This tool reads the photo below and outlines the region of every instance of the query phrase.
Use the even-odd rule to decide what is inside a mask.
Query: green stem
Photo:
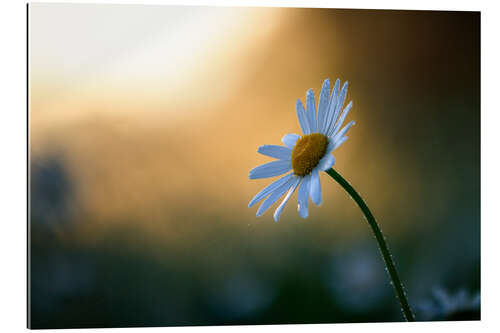
[[[350,184],[341,175],[331,168],[326,172],[343,187],[357,204],[365,216],[375,235],[378,245],[394,287],[396,295],[400,303],[402,311],[407,321],[416,321],[407,300],[402,284],[400,280],[386,242],[382,233],[374,217],[366,204],[362,198]]]

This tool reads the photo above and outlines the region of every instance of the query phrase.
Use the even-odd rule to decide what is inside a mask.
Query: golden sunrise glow
[[[278,21],[280,9],[263,10],[238,8],[98,5],[32,4],[31,11],[31,77],[32,105],[37,111],[31,120],[39,126],[52,126],[58,124],[104,114],[127,114],[140,112],[141,116],[169,113],[169,119],[196,115],[196,112],[175,112],[188,104],[201,105],[205,108],[211,107],[231,96],[248,74],[238,69],[247,64],[258,44],[264,42],[269,37]]]
[[[193,212],[193,195],[197,196],[196,214],[221,217],[219,208],[222,204],[227,212],[254,222],[254,213],[246,208],[246,202],[262,188],[263,182],[250,183],[247,178],[248,170],[269,160],[254,153],[261,144],[278,144],[285,133],[300,133],[295,107],[297,98],[303,98],[307,88],[319,89],[325,77],[347,79],[354,85],[347,99],[356,101],[356,135],[349,138],[349,149],[340,148],[334,154],[346,176],[356,183],[371,184],[363,189],[375,211],[384,211],[389,199],[396,196],[402,179],[415,198],[420,198],[423,184],[413,177],[406,179],[417,167],[411,159],[399,161],[400,169],[388,168],[399,157],[387,149],[388,145],[367,143],[364,138],[376,136],[365,117],[384,110],[385,105],[373,104],[371,82],[364,82],[362,74],[353,71],[351,52],[337,27],[340,22],[306,9],[266,8],[188,7],[125,5],[30,4],[30,152],[34,160],[61,155],[78,192],[79,203],[90,216],[81,216],[92,223],[79,224],[95,236],[98,229],[133,221],[142,221],[136,226],[160,238],[181,239],[180,234],[203,237],[205,225],[201,225],[185,212]],[[359,213],[349,204],[323,207],[318,216],[335,214],[339,219],[358,218]],[[355,234],[359,224],[324,224],[324,228]],[[334,187],[324,186],[324,195],[339,203],[349,200]],[[395,228],[411,207],[399,208],[389,205]],[[370,172],[363,172],[365,160],[375,160],[377,156],[384,156],[383,160],[369,165]],[[194,221],[179,228],[174,224],[185,219]],[[368,39],[362,41],[371,49],[375,49]],[[290,209],[283,212],[284,216],[294,213]],[[242,223],[229,218],[226,223]],[[384,192],[377,191],[384,184]]]

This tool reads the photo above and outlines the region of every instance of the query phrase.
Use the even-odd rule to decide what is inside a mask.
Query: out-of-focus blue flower
[[[237,319],[243,317],[248,316],[261,310],[270,304],[274,296],[272,289],[267,283],[251,273],[238,272],[233,274],[223,281],[223,284],[218,286],[210,291],[210,301],[213,307],[216,311],[217,316],[227,319]]]
[[[94,286],[96,276],[95,265],[89,259],[84,256],[72,254],[59,253],[55,253],[45,258],[32,263],[32,292],[36,296],[32,298],[34,302],[32,306],[49,311],[58,311],[64,304],[65,300],[76,299],[81,296],[87,294]]]
[[[437,288],[433,290],[431,299],[423,301],[416,307],[421,320],[466,320],[479,319],[480,305],[480,293],[478,292],[473,295],[463,288],[453,294],[448,292],[441,288]]]
[[[53,154],[39,159],[32,159],[31,164],[30,208],[31,210],[31,221],[53,227],[69,221],[74,209],[75,201],[75,193],[73,184],[64,162],[60,155]]]
[[[381,268],[380,261],[372,247],[365,245],[361,245],[342,255],[337,256],[332,262],[331,268],[325,272],[325,283],[331,292],[333,297],[343,306],[354,312],[364,312],[376,306],[376,304],[381,302],[390,290],[390,286],[386,281],[385,271]]]

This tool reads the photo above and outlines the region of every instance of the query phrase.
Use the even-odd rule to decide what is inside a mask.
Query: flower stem
[[[346,190],[362,211],[371,227],[376,239],[390,277],[395,290],[396,295],[400,303],[402,311],[406,320],[409,321],[415,321],[415,319],[408,302],[401,282],[400,280],[386,242],[382,233],[374,217],[366,204],[362,198],[350,184],[337,172],[331,168],[325,171]]]

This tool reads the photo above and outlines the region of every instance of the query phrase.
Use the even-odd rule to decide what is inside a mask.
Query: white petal
[[[298,191],[298,209],[299,215],[303,218],[307,218],[308,216],[308,205],[310,189],[310,176],[308,175],[303,178],[300,187]]]
[[[301,128],[304,134],[309,134],[311,133],[309,125],[309,122],[307,118],[306,112],[302,103],[299,98],[296,105],[297,115],[299,122]]]
[[[348,139],[347,135],[339,139],[333,140],[331,140],[331,148],[330,152],[336,149]],[[330,149],[330,144],[329,147],[328,149]]]
[[[337,122],[337,120],[343,107],[344,102],[346,97],[348,86],[348,82],[346,81],[343,86],[341,91],[338,97],[337,102],[335,109],[335,111],[329,132],[327,132],[327,136],[330,136],[333,132],[334,126]]]
[[[300,137],[299,135],[295,134],[286,134],[282,139],[282,141],[288,148],[293,149],[295,146],[296,142]]]
[[[296,177],[294,181],[293,180],[292,185],[284,199],[277,209],[275,211],[273,215],[275,222],[277,222],[282,212],[284,207],[289,200],[295,190],[299,184],[300,182],[300,177]]]
[[[266,178],[280,175],[285,173],[291,170],[291,162],[283,160],[278,160],[261,165],[251,170],[249,174],[249,178],[251,179]]]
[[[310,194],[311,199],[316,205],[320,205],[322,201],[321,196],[321,188],[318,170],[316,168],[312,171],[311,175]]]
[[[343,124],[352,106],[352,100],[346,107],[343,112],[341,116],[331,131],[326,135],[329,136],[335,135]]]
[[[339,94],[340,84],[340,79],[337,79],[335,83],[334,88],[333,88],[330,101],[334,103],[335,104],[337,103],[337,98]],[[334,108],[336,106],[334,105],[333,105]]]
[[[337,142],[338,141],[343,137],[347,132],[355,123],[354,121],[350,121],[345,127],[333,136],[333,141]]]
[[[325,154],[330,154],[335,148],[335,144],[336,142],[334,141],[334,137],[330,137],[329,139],[329,143],[326,150]]]
[[[309,89],[307,92],[306,97],[306,101],[307,115],[309,122],[310,133],[314,133],[317,132],[317,128],[316,111],[315,99],[313,89]]]
[[[325,171],[329,169],[334,165],[335,161],[335,160],[334,156],[330,154],[326,154],[320,161],[318,164],[317,168],[321,171]]]
[[[290,160],[291,158],[291,154],[292,150],[289,148],[281,146],[275,145],[263,145],[258,148],[258,152],[264,155],[275,158],[283,160]]]
[[[326,116],[328,112],[329,101],[330,93],[330,83],[329,79],[326,79],[323,84],[320,94],[318,106],[318,128],[317,128],[319,132],[325,134],[324,129],[326,121]]]
[[[257,194],[254,197],[250,202],[248,206],[249,207],[251,207],[256,203],[263,199],[277,188],[285,183],[292,177],[293,173],[291,173],[275,181],[266,187],[261,191]]]
[[[338,97],[337,104],[336,109],[337,107],[337,115],[339,114],[341,109],[342,109],[347,94],[348,86],[348,82],[347,80],[344,84]]]
[[[256,214],[256,216],[260,216],[273,204],[291,187],[292,183],[292,182],[298,176],[294,176],[294,177],[289,178],[286,182],[273,191],[264,201],[259,208]]]
[[[340,80],[338,78],[332,91],[328,108],[326,119],[322,133],[328,133],[328,132],[333,126],[334,116],[336,108],[339,91],[340,84]]]
[[[335,110],[332,121],[330,125],[330,128],[328,132],[327,131],[327,136],[331,135],[331,134],[339,116],[343,106],[347,92],[348,86],[348,82],[346,81],[343,86],[337,99]]]

